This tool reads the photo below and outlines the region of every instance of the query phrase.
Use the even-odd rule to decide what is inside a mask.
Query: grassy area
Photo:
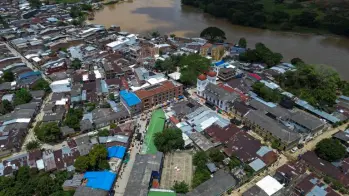
[[[147,147],[147,154],[156,154],[157,150],[154,143],[154,135],[155,133],[163,131],[164,128],[165,118],[166,120],[164,112],[162,109],[158,109],[153,112],[152,115],[145,140]]]

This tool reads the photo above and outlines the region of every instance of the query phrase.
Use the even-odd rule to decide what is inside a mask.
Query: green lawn
[[[162,132],[164,128],[165,120],[166,118],[163,110],[162,109],[158,109],[153,112],[152,115],[145,140],[147,147],[147,154],[156,154],[157,150],[154,143],[154,134],[158,132]]]

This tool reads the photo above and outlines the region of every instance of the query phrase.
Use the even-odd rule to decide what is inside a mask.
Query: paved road
[[[317,143],[326,138],[328,138],[332,137],[333,134],[341,130],[345,130],[349,123],[344,124],[336,128],[330,128],[326,131],[312,140],[306,143],[305,146],[294,153],[292,153],[289,151],[284,154],[290,159],[296,160],[299,155],[303,154],[307,151],[311,151],[315,149]]]
[[[41,71],[41,74],[44,79],[50,83],[52,82],[51,79],[50,79],[40,70],[30,62],[20,53],[9,44],[5,42],[3,42],[12,53],[16,56],[21,58],[23,63],[25,63],[27,66],[33,70],[36,70]]]
[[[121,172],[119,173],[117,181],[114,186],[115,196],[121,196],[124,194],[130,175],[131,171],[133,167],[136,156],[136,154],[140,153],[141,149],[142,146],[140,145],[139,141],[135,140],[135,134],[133,140],[132,138],[131,146],[129,150],[130,156],[130,158],[127,164],[123,164],[121,167],[122,167]],[[140,133],[144,136],[141,138],[144,138],[145,129],[146,127],[146,123],[147,119],[144,121],[141,120],[141,116],[137,116],[137,125],[140,125],[139,129],[139,133]]]

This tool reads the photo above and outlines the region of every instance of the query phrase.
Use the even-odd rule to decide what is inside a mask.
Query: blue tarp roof
[[[41,75],[41,72],[39,71],[30,71],[32,72],[27,72],[19,75],[19,79],[28,78],[26,77],[35,76]]]
[[[124,155],[125,155],[126,149],[124,146],[112,146],[114,147],[110,147],[106,150],[108,150],[108,158],[116,158],[123,159]]]
[[[116,177],[116,174],[113,173],[108,171],[100,171],[96,172],[86,172],[83,177],[87,179],[87,182],[86,187],[105,190],[107,191],[111,190],[113,184]]]
[[[128,106],[133,106],[139,104],[141,101],[137,96],[136,94],[127,90],[122,90],[121,92],[120,90],[120,95],[123,100],[125,101]]]
[[[225,63],[224,60],[222,60],[213,64],[217,65],[215,66],[217,66],[221,65]]]

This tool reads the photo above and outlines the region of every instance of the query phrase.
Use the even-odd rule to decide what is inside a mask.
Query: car
[[[294,153],[298,150],[298,147],[295,147],[291,149],[291,152]]]

